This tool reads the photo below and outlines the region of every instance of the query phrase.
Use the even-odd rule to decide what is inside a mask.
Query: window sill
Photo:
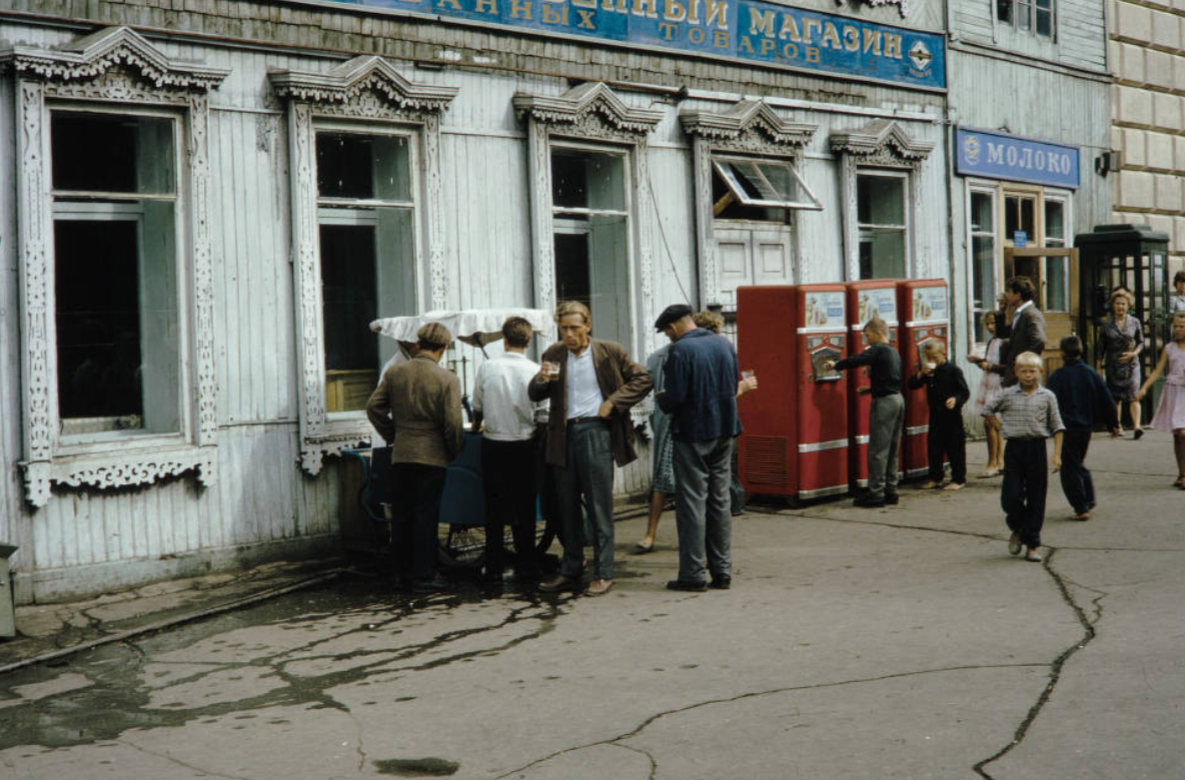
[[[151,484],[171,476],[177,476],[190,471],[197,471],[199,482],[208,487],[214,483],[217,473],[217,452],[215,447],[201,447],[183,442],[179,437],[154,437],[136,441],[135,445],[112,449],[110,441],[90,443],[62,449],[49,461],[22,462],[26,488],[26,498],[34,507],[43,507],[48,503],[53,485],[73,487],[89,487],[99,490],[106,490]]]
[[[325,423],[316,434],[303,434],[301,444],[301,461],[302,469],[311,476],[319,475],[325,456],[340,456],[343,450],[370,443],[377,437],[364,413],[348,412],[340,412],[327,415]]]

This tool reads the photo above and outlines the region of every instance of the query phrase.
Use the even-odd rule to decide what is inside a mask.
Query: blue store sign
[[[317,0],[317,6],[350,5],[507,26],[555,35],[572,36],[641,47],[722,57],[827,74],[862,78],[925,89],[945,89],[945,40],[943,35],[861,21],[853,18],[799,9],[757,0]]]
[[[956,132],[956,170],[958,174],[1076,189],[1080,184],[1079,151],[1077,147],[1030,139],[993,131],[958,128]]]

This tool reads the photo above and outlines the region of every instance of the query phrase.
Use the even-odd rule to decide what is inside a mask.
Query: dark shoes
[[[853,505],[857,507],[868,508],[878,508],[886,506],[886,498],[869,493],[865,493],[856,497],[854,500]]]
[[[884,495],[884,505],[897,505],[899,502],[899,495],[895,492],[890,492],[886,491]]]
[[[724,574],[713,576],[708,587],[718,590],[728,590],[731,586],[731,576]]]
[[[538,586],[538,590],[544,592],[556,592],[569,591],[576,592],[581,589],[582,582],[580,576],[570,576],[559,574],[551,578],[541,582]]]
[[[668,590],[691,592],[706,592],[708,585],[704,582],[695,582],[680,580],[669,580],[666,586]]]

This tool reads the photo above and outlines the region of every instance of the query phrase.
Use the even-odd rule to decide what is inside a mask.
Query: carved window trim
[[[217,433],[213,277],[209,216],[208,94],[225,80],[228,70],[171,60],[129,27],[110,27],[55,50],[19,46],[0,51],[0,68],[13,70],[16,90],[17,221],[21,318],[23,468],[26,500],[36,508],[48,504],[53,484],[102,489],[151,483],[168,476],[196,470],[203,485],[213,484],[217,469]],[[189,366],[180,390],[187,409],[180,434],[64,446],[60,441],[57,402],[56,332],[54,306],[54,267],[49,126],[50,104],[171,109],[183,116],[185,151],[184,191],[179,212],[185,237],[180,254],[185,283],[180,290],[184,334],[192,334],[181,344],[182,362]]]
[[[907,202],[906,275],[912,279],[917,273],[916,240],[916,218],[922,213],[923,195],[921,169],[935,146],[933,142],[914,139],[895,121],[882,119],[873,122],[855,131],[832,133],[829,140],[832,152],[839,158],[841,167],[841,193],[843,208],[844,263],[845,279],[859,280],[859,232],[857,208],[857,176],[864,171],[873,172],[878,168],[906,172]]]
[[[412,130],[419,142],[420,186],[417,195],[424,198],[423,207],[417,206],[424,242],[417,241],[417,267],[428,271],[416,277],[428,281],[426,308],[423,282],[417,284],[417,299],[426,310],[447,309],[449,284],[444,260],[442,176],[440,154],[440,118],[458,92],[457,88],[416,84],[406,79],[384,58],[373,55],[353,58],[330,69],[327,73],[283,70],[268,73],[274,91],[288,103],[295,310],[299,354],[301,465],[310,476],[320,474],[325,456],[341,455],[342,450],[370,441],[374,431],[364,416],[331,419],[326,410],[325,359],[317,201],[315,134],[319,126],[330,121],[340,128],[345,123],[358,128],[398,126]]]
[[[642,324],[652,322],[655,316],[652,252],[650,230],[655,218],[647,155],[648,137],[664,116],[660,110],[630,108],[607,84],[591,81],[573,88],[558,97],[520,93],[513,98],[516,115],[528,122],[528,161],[535,307],[550,312],[556,308],[554,234],[552,198],[551,150],[554,143],[581,146],[624,147],[629,154],[631,199],[631,269],[638,293],[631,308],[632,340],[625,347],[634,354],[643,354],[648,346]],[[646,413],[649,404],[640,404],[632,410],[636,418]]]
[[[801,171],[805,149],[818,129],[816,125],[790,122],[780,117],[772,107],[764,101],[742,100],[721,112],[699,111],[683,111],[679,116],[685,133],[692,138],[695,179],[695,205],[700,296],[703,307],[732,306],[734,302],[723,302],[720,280],[720,267],[714,224],[712,185],[713,180],[712,159],[714,155],[731,153],[786,161]],[[793,260],[796,266],[801,253],[797,231],[791,226]]]

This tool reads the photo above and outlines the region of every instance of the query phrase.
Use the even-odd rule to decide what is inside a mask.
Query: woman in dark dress
[[[1116,288],[1110,296],[1111,316],[1100,331],[1096,347],[1096,361],[1103,366],[1107,386],[1117,404],[1117,411],[1121,419],[1123,403],[1128,403],[1135,439],[1140,439],[1143,434],[1140,419],[1141,413],[1140,404],[1136,397],[1140,386],[1141,378],[1139,355],[1142,350],[1143,340],[1140,324],[1136,318],[1128,314],[1134,303],[1131,294],[1123,288]]]

